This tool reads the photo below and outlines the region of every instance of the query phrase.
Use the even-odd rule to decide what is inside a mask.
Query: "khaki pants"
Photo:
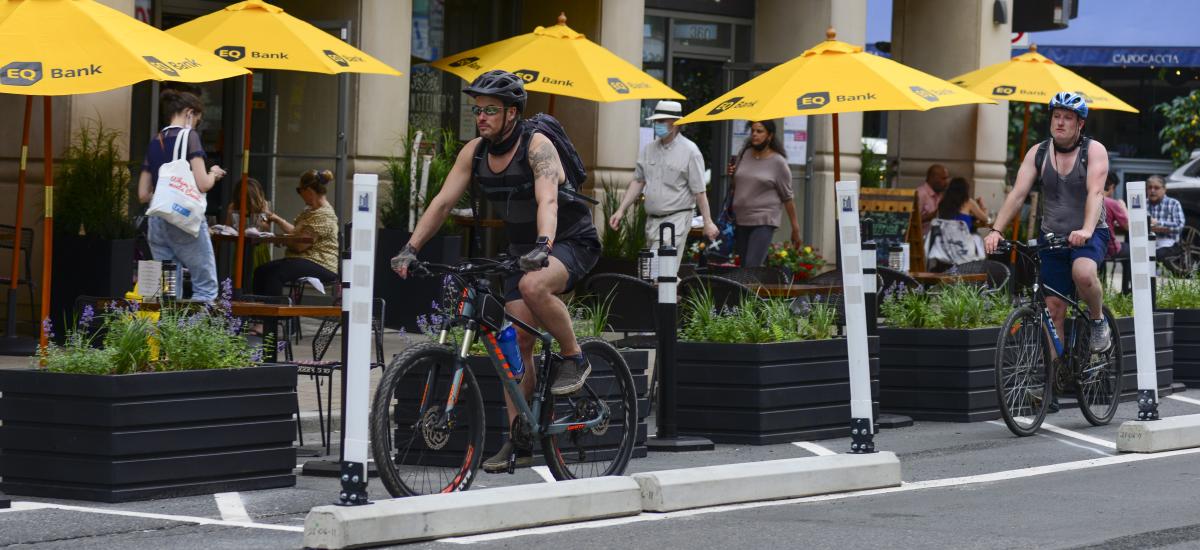
[[[674,225],[675,240],[674,245],[682,258],[685,251],[687,235],[691,228],[691,222],[694,216],[694,211],[690,210],[659,217],[661,216],[648,215],[645,229],[647,246],[652,249],[657,250],[660,246],[660,225],[666,221]]]

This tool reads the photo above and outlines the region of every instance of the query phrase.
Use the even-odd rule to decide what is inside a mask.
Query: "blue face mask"
[[[652,125],[655,138],[662,138],[669,133],[668,127],[666,123],[655,123]]]

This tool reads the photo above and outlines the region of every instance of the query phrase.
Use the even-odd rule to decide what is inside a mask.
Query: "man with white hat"
[[[675,230],[675,247],[683,249],[694,211],[698,207],[704,221],[703,232],[708,239],[715,240],[718,236],[718,230],[712,219],[706,195],[703,158],[696,144],[681,134],[673,122],[682,117],[682,107],[678,101],[662,100],[656,104],[654,114],[646,119],[652,124],[656,139],[646,145],[640,152],[633,179],[629,184],[618,208],[608,221],[613,230],[618,228],[626,210],[644,192],[647,221],[645,229],[648,247],[656,250],[659,246],[659,226],[665,222],[673,223]]]

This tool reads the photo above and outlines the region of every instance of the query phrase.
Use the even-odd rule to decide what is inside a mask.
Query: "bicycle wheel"
[[[1044,419],[1052,396],[1052,364],[1041,317],[1033,307],[1025,305],[1012,312],[1002,327],[997,344],[995,363],[996,375],[996,388],[999,408],[1006,425],[1016,436],[1030,436],[1037,431]]]
[[[1111,311],[1105,306],[1104,318],[1110,329],[1112,344],[1106,352],[1098,354],[1090,353],[1090,339],[1086,337],[1078,337],[1071,358],[1074,366],[1077,401],[1083,415],[1092,424],[1097,426],[1107,424],[1112,420],[1119,405],[1123,381],[1121,337]],[[1084,317],[1076,317],[1076,334],[1089,335],[1091,321]]]
[[[590,361],[592,371],[583,388],[569,396],[553,397],[549,405],[553,407],[553,423],[582,422],[594,418],[599,411],[606,407],[610,412],[609,420],[591,429],[570,431],[542,439],[543,454],[549,469],[556,479],[562,480],[623,474],[631,457],[638,430],[637,398],[632,377],[625,361],[612,345],[598,338],[585,338],[580,341],[581,348]]]
[[[457,491],[469,488],[481,459],[485,425],[482,397],[471,370],[465,367],[452,417],[447,421],[444,413],[455,367],[456,355],[450,347],[427,342],[413,345],[396,357],[388,367],[375,393],[371,414],[371,438],[373,455],[380,478],[390,494],[395,497]]]

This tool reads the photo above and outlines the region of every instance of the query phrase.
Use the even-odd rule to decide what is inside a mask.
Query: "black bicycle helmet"
[[[486,96],[496,97],[506,105],[516,105],[519,111],[523,112],[527,98],[523,79],[515,74],[501,70],[492,70],[477,77],[463,92],[471,97]]]

